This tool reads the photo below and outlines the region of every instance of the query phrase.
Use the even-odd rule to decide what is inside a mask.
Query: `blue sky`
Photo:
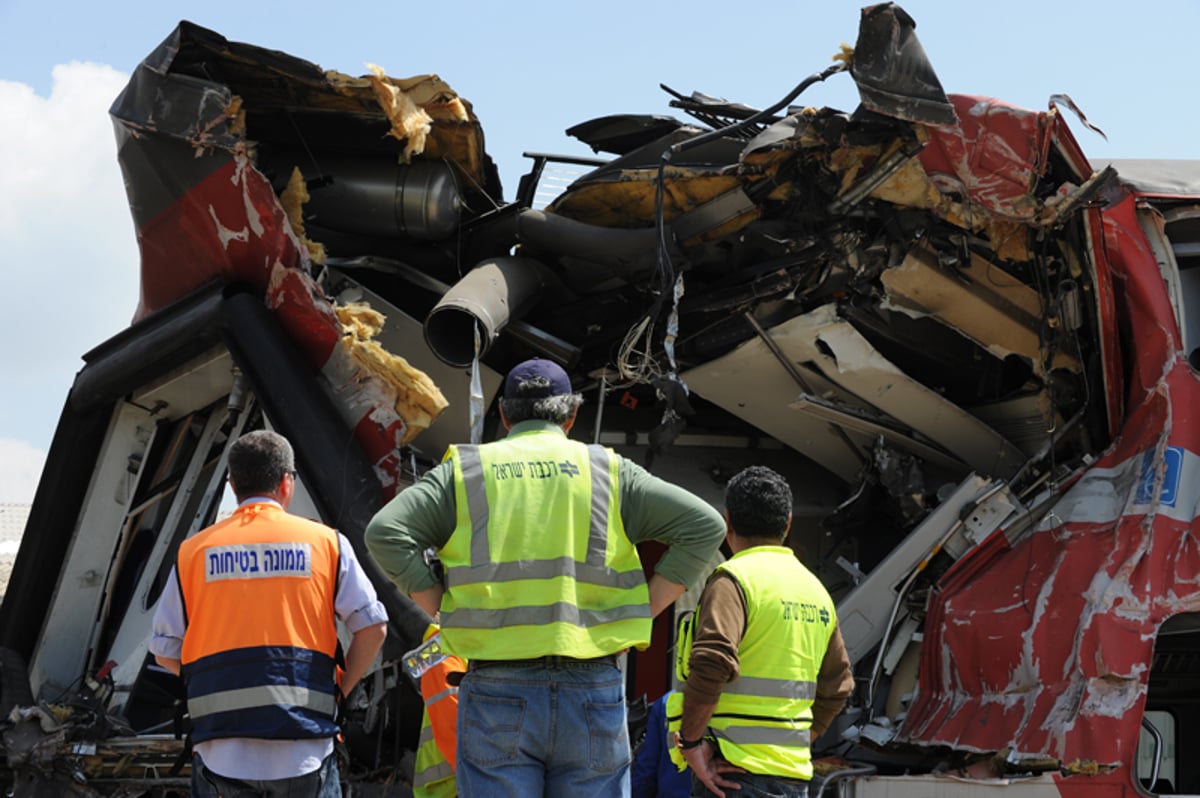
[[[184,18],[232,39],[279,50],[355,76],[375,62],[397,77],[436,72],[475,107],[509,199],[526,167],[525,150],[591,156],[591,151],[562,132],[576,123],[615,112],[674,114],[659,83],[764,108],[789,92],[802,78],[825,67],[841,42],[854,43],[861,4],[850,2],[667,3],[621,0],[598,4],[528,0],[445,3],[175,3],[169,2],[59,3],[0,0],[0,244],[8,305],[0,329],[0,502],[29,501],[68,389],[87,351],[127,325],[137,300],[137,251],[106,111],[130,73]],[[1123,157],[1200,158],[1200,115],[1194,85],[1200,3],[1182,0],[1149,3],[909,0],[900,4],[917,21],[917,33],[946,91],[993,96],[1024,107],[1044,109],[1051,94],[1066,93],[1109,138],[1107,142],[1067,114],[1068,123],[1092,161]],[[809,90],[799,101],[852,110],[858,99],[847,75]]]

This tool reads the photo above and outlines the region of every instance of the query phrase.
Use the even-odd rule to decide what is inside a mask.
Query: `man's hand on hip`
[[[707,738],[696,747],[682,750],[682,754],[692,771],[708,789],[720,798],[724,798],[725,794],[720,788],[741,789],[741,784],[724,778],[722,774],[746,773],[744,769],[732,764],[720,757],[717,745]]]

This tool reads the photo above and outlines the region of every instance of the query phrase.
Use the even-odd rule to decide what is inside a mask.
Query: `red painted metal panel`
[[[994,99],[959,95],[949,95],[960,121],[960,126],[927,127],[931,140],[919,156],[923,167],[940,191],[949,195],[961,195],[1005,218],[1029,221],[1036,213],[1039,206],[1032,194],[1036,178],[1045,167],[1045,156],[1052,127],[1047,121],[1049,115],[1016,107]]]
[[[1020,753],[1127,766],[1117,778],[1128,780],[1138,738],[1156,632],[1165,619],[1179,612],[1200,610],[1194,577],[1200,568],[1193,507],[1166,512],[1156,492],[1146,496],[1148,472],[1152,489],[1162,491],[1170,448],[1180,456],[1200,451],[1200,426],[1186,410],[1200,401],[1200,386],[1180,353],[1178,327],[1157,261],[1137,223],[1133,196],[1104,209],[1096,234],[1100,296],[1098,301],[1107,331],[1120,330],[1123,362],[1129,363],[1125,416],[1114,444],[1069,487],[1041,527],[1011,547],[1000,532],[947,572],[931,600],[920,674],[920,692],[902,730],[908,740],[984,752],[1011,748]],[[1116,346],[1104,352],[1112,386],[1120,386]],[[1093,782],[1081,791],[1062,794],[1097,795]]]
[[[138,232],[142,254],[140,319],[212,281],[247,284],[263,293],[265,302],[314,371],[324,373],[348,423],[379,475],[385,498],[394,494],[400,482],[399,443],[408,429],[394,408],[394,399],[357,370],[339,343],[343,330],[330,301],[309,275],[310,264],[268,180],[243,157],[239,154],[181,195]]]

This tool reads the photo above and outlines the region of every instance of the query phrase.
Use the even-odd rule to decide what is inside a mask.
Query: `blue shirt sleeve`
[[[150,653],[172,659],[180,659],[184,635],[186,628],[178,578],[173,567],[161,594],[153,616],[152,625],[152,634],[149,646]]]
[[[335,598],[335,612],[352,634],[362,629],[389,620],[383,604],[378,599],[374,587],[359,563],[347,538],[339,532],[340,555],[338,589]]]

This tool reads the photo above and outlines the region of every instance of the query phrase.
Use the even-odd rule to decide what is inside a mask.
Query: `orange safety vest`
[[[291,515],[272,503],[256,503],[240,507],[233,515],[183,542],[178,551],[177,570],[187,625],[181,658],[195,742],[228,737],[295,739],[330,737],[338,733],[335,715],[337,636],[334,608],[340,554],[338,536],[331,528]]]
[[[420,686],[425,708],[415,761],[413,783],[414,798],[440,798],[457,795],[456,776],[457,722],[458,706],[458,684],[467,667],[463,660],[451,655],[434,665],[420,677]]]

